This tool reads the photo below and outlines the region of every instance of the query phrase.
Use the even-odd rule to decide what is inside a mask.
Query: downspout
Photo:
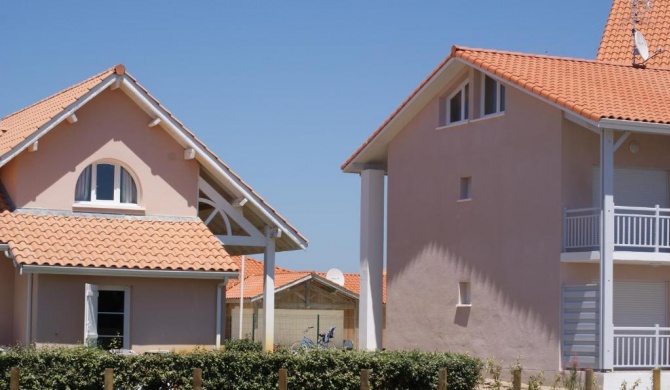
[[[222,313],[222,308],[221,310],[222,302],[222,291],[228,283],[228,278],[225,278],[223,282],[222,282],[217,285],[216,308],[216,348],[219,349],[221,345],[221,335]]]
[[[25,345],[26,347],[30,346],[31,339],[32,325],[32,306],[33,284],[33,274],[31,273],[26,275],[28,279],[27,293],[26,304],[26,340]]]

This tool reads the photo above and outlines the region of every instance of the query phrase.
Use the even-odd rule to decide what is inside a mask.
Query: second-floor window
[[[483,115],[489,115],[504,112],[505,110],[505,86],[494,79],[486,75],[483,75],[484,80],[483,87]]]
[[[134,204],[138,203],[137,187],[135,181],[130,173],[122,166],[118,164],[110,162],[99,162],[87,166],[80,175],[77,181],[75,193],[75,202]]]
[[[446,102],[447,124],[455,123],[469,119],[469,83],[465,83],[461,88],[449,97]]]

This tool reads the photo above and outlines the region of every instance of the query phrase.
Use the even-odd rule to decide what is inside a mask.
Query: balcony
[[[614,369],[635,369],[660,367],[665,368],[670,367],[670,328],[657,326],[653,327],[614,327]]]
[[[618,262],[624,262],[635,263],[641,261],[656,263],[670,263],[670,209],[657,207],[639,207],[615,206],[614,225],[614,243],[615,247],[614,260]],[[579,209],[564,209],[563,222],[563,248],[562,261],[569,262],[597,262],[599,258],[601,212],[600,208],[583,208]]]

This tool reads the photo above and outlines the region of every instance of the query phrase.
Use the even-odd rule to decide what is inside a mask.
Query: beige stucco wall
[[[0,251],[0,345],[8,345],[14,342],[13,336],[14,308],[14,269],[12,261],[4,256],[3,251]]]
[[[2,180],[17,208],[34,208],[72,210],[73,206],[76,181],[84,168],[90,164],[102,159],[110,159],[119,161],[126,165],[136,176],[140,193],[140,205],[146,208],[146,215],[196,216],[198,165],[195,160],[183,160],[184,149],[159,126],[150,129],[147,125],[151,120],[122,90],[107,90],[76,112],[79,121],[73,124],[63,122],[39,140],[38,152],[23,152],[2,169]]]
[[[562,144],[562,185],[563,207],[574,208],[592,207],[592,171],[594,166],[600,166],[600,139],[598,135],[567,120],[563,120]],[[615,153],[614,163],[616,168],[638,168],[670,170],[670,136],[633,133]],[[632,153],[629,148],[629,144],[634,141],[639,144],[639,153]],[[615,139],[619,138],[621,134],[616,132]]]
[[[507,88],[507,106],[504,116],[476,121],[463,125],[437,130],[438,106],[437,99],[428,105],[389,145],[388,184],[388,259],[387,348],[394,349],[446,350],[472,353],[480,357],[502,359],[508,364],[520,356],[525,367],[543,369],[548,372],[559,369],[559,348],[561,197],[560,180],[561,162],[561,112],[513,88]],[[459,281],[471,281],[472,308],[457,308]],[[472,201],[458,202],[460,177],[472,176]]]
[[[13,314],[13,335],[12,344],[18,343],[25,344],[26,338],[27,311],[28,284],[28,280],[31,276],[27,274],[20,275],[18,270],[14,269],[14,291]]]
[[[215,343],[217,281],[176,279],[127,278],[48,275],[40,275],[37,293],[38,316],[35,331],[37,344],[59,344],[70,345],[83,342],[84,326],[84,287],[86,283],[96,284],[100,286],[119,286],[130,287],[130,347],[137,352],[159,349],[188,349],[198,346],[213,347]]]

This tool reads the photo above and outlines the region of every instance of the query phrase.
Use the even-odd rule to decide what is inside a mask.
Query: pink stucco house
[[[198,139],[127,72],[124,65],[118,65],[0,120],[0,344],[97,344],[141,351],[219,345],[225,331],[225,284],[239,273],[231,255],[263,253],[264,263],[274,265],[275,252],[306,248],[307,240]],[[274,266],[265,272],[269,302],[273,302]],[[266,345],[272,346],[272,331],[266,333]],[[268,305],[267,318],[273,319],[273,305]]]
[[[484,358],[494,357],[510,363],[520,356],[526,368],[554,371],[567,367],[572,362],[606,371],[670,366],[670,326],[668,315],[670,268],[670,203],[668,176],[670,168],[670,53],[662,53],[643,66],[632,67],[631,4],[626,0],[615,0],[596,60],[557,57],[453,46],[451,53],[343,165],[341,170],[361,176],[361,345],[372,349],[381,347],[381,280],[384,248],[383,229],[387,228],[386,250],[388,282],[386,348],[467,351]],[[654,51],[670,27],[670,1],[656,1],[648,16],[649,24],[638,26]],[[388,198],[387,217],[384,221],[384,193]]]

